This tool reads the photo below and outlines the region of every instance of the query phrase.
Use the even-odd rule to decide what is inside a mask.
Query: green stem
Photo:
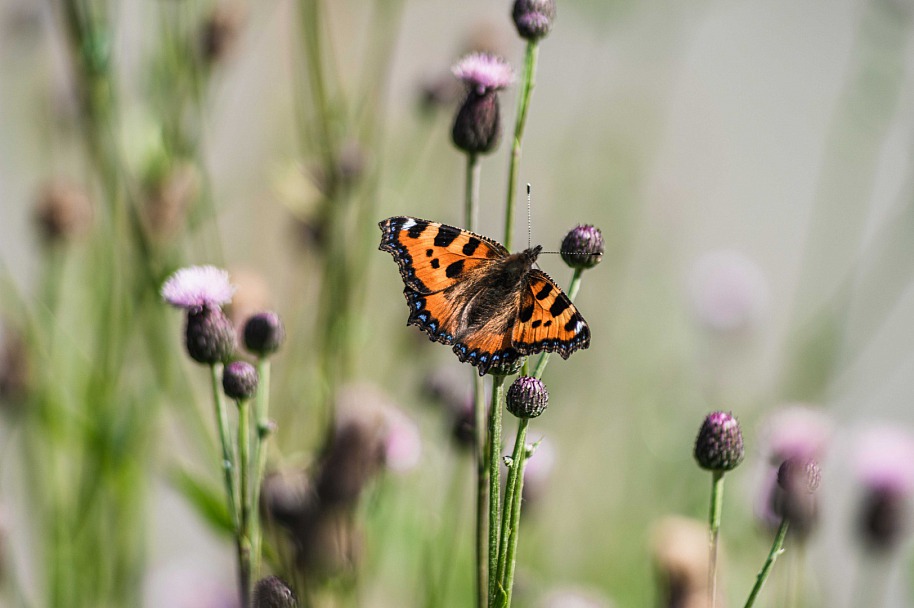
[[[214,364],[210,366],[214,402],[222,454],[222,466],[226,493],[230,516],[233,524],[235,534],[239,573],[239,586],[242,599],[242,606],[247,606],[247,597],[244,582],[245,575],[244,564],[244,549],[242,541],[240,513],[234,455],[230,435],[225,404],[222,396],[219,370],[221,366]]]
[[[474,389],[474,415],[475,419],[474,440],[474,451],[477,468],[476,523],[476,586],[477,608],[484,608],[486,604],[488,567],[489,557],[486,551],[487,525],[487,514],[489,507],[489,473],[486,465],[484,384],[482,379],[475,371],[471,370]],[[464,223],[471,232],[477,229],[481,167],[478,154],[467,154],[465,192]]]
[[[496,606],[505,607],[510,605],[511,593],[513,581],[523,487],[523,471],[526,459],[526,435],[529,419],[521,418],[517,431],[508,480],[506,486],[501,535],[501,548],[499,557],[497,578],[499,587],[497,591],[498,600]]]
[[[785,517],[781,523],[776,535],[768,556],[762,568],[759,573],[755,584],[748,598],[744,608],[751,608],[753,605],[761,589],[768,577],[771,569],[779,556],[783,551],[783,547],[788,527],[789,521]]]
[[[250,487],[251,462],[250,457],[250,408],[248,400],[240,400],[238,404],[238,460],[240,505],[241,507],[239,525],[236,533],[238,549],[240,580],[239,582],[243,608],[247,608],[250,602],[251,580],[252,573],[251,564],[251,538],[250,531],[252,509]]]
[[[709,607],[715,608],[717,596],[717,563],[719,540],[719,532],[721,519],[723,499],[724,477],[724,471],[714,471],[712,475],[712,488],[709,515],[710,554],[709,561]]]
[[[575,268],[566,294],[571,301],[574,301],[579,291],[583,274],[583,268]],[[534,378],[541,379],[549,359],[550,353],[545,352],[540,355],[533,373]]]
[[[487,540],[487,516],[489,508],[489,471],[487,465],[486,426],[486,414],[483,379],[474,372],[474,413],[475,417],[474,442],[474,451],[477,464],[476,539],[476,566],[477,608],[483,608],[487,605],[488,583],[487,579],[489,558]]]
[[[506,200],[505,232],[504,245],[510,251],[512,243],[514,214],[519,165],[521,154],[521,144],[532,92],[535,85],[535,75],[538,50],[538,42],[530,40],[526,47],[524,72],[520,95],[518,99],[518,109],[516,119],[509,167],[508,188]]]
[[[488,587],[489,606],[493,606],[495,601],[497,586],[497,579],[496,575],[498,564],[500,540],[499,536],[500,528],[499,524],[501,515],[499,502],[500,482],[500,466],[502,414],[502,409],[504,405],[504,388],[505,376],[493,373],[493,385],[491,407],[489,414],[489,422],[488,445],[489,450],[487,462],[489,470],[489,518],[488,522],[489,540],[488,570],[489,574]]]
[[[254,456],[255,470],[251,490],[252,519],[251,523],[252,569],[258,576],[262,559],[262,535],[261,520],[259,516],[260,500],[260,493],[265,473],[268,450],[266,444],[271,433],[271,427],[268,419],[270,388],[270,374],[271,368],[269,360],[265,358],[260,358],[257,363],[259,389],[256,396],[255,407],[256,433],[254,439]]]
[[[481,166],[479,159],[479,155],[470,153],[467,157],[464,221],[468,230],[477,232]]]

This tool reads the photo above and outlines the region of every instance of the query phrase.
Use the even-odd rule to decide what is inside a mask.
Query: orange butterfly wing
[[[544,351],[549,352],[556,352],[566,359],[576,350],[589,347],[590,331],[586,322],[568,297],[546,273],[533,268],[529,274],[525,290],[520,299],[520,306],[512,334],[513,347],[524,356]]]
[[[461,362],[471,362],[483,376],[492,366],[510,364],[522,356],[543,352],[557,352],[565,359],[578,348],[588,348],[590,337],[589,327],[568,298],[546,274],[539,270],[529,268],[517,288],[495,292],[489,291],[507,269],[509,253],[503,246],[488,238],[447,225],[411,217],[393,217],[378,223],[383,233],[379,248],[392,254],[398,264],[405,287],[404,292],[410,311],[407,324],[417,326],[428,334],[431,340],[451,345]],[[539,248],[524,253],[532,253],[527,263],[532,265]],[[487,314],[481,321],[477,318],[479,308],[485,308]]]
[[[397,262],[405,285],[420,294],[429,294],[444,290],[480,271],[482,267],[509,254],[504,247],[488,238],[447,225],[411,217],[393,217],[378,223],[383,233],[379,249],[391,253]]]

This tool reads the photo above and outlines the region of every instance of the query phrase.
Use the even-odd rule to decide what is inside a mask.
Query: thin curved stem
[[[716,608],[717,592],[717,564],[719,541],[719,532],[722,512],[724,479],[723,471],[714,471],[712,475],[712,488],[709,515],[709,602],[710,608]]]
[[[535,85],[535,75],[538,52],[538,42],[531,40],[526,45],[524,74],[520,92],[509,166],[508,187],[506,201],[505,232],[504,245],[509,251],[512,245],[513,225],[517,184],[521,151],[521,144],[533,89]]]
[[[754,604],[756,599],[769,575],[774,563],[783,551],[783,547],[789,523],[788,518],[783,518],[776,535],[768,556],[762,568],[757,576],[756,583],[751,591],[744,608],[751,608]]]

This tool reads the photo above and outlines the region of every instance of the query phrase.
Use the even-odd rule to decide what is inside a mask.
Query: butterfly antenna
[[[531,183],[527,183],[527,192],[528,214],[528,248],[532,247],[532,202],[531,204],[532,196],[531,194],[532,190]]]

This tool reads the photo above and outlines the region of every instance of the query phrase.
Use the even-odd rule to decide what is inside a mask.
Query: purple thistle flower
[[[486,53],[474,53],[464,57],[452,67],[453,74],[465,84],[468,89],[480,96],[488,92],[501,90],[512,84],[514,80],[513,70],[509,64],[499,57]]]
[[[190,312],[198,312],[205,307],[219,307],[231,301],[235,288],[230,282],[228,272],[213,266],[195,266],[179,269],[166,280],[161,289],[161,295],[166,302],[175,307],[184,309]]]
[[[863,491],[859,508],[857,525],[860,537],[867,548],[876,551],[888,551],[895,547],[910,530],[910,505],[914,487],[914,438],[904,430],[888,427],[872,429],[861,435],[855,446],[856,475]]]

